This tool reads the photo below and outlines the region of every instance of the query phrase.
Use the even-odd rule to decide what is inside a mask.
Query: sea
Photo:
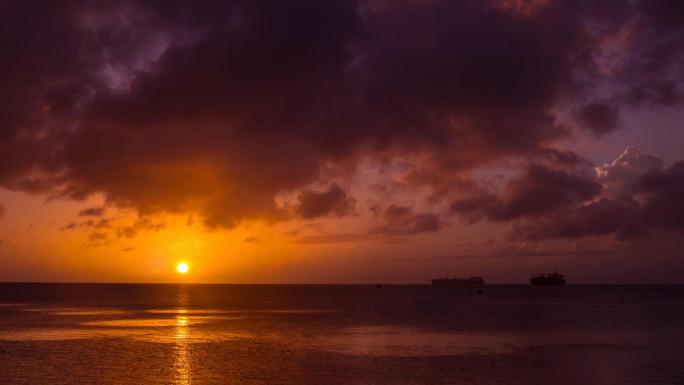
[[[210,285],[131,284],[36,284],[0,283],[0,384],[298,384],[476,384],[573,384],[592,385],[615,384],[684,384],[684,286],[569,285],[561,287],[486,285],[480,293],[476,288],[421,285]]]

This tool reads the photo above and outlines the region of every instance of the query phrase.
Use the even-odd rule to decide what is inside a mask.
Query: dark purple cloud
[[[451,206],[451,211],[460,214],[473,221],[485,218],[491,221],[508,221],[523,218],[533,218],[545,215],[569,207],[573,207],[579,203],[592,199],[600,194],[602,187],[596,180],[590,177],[571,173],[565,170],[555,170],[539,165],[531,165],[523,175],[512,180],[507,184],[502,193],[498,195],[485,191],[475,196],[455,201]]]
[[[571,158],[576,156],[551,149],[554,141],[573,134],[557,111],[580,105],[579,121],[598,134],[619,128],[617,109],[635,105],[678,103],[681,76],[682,30],[677,7],[666,3],[630,2],[554,1],[524,8],[503,2],[305,0],[293,3],[279,1],[167,2],[3,2],[0,6],[0,30],[3,42],[0,74],[0,185],[10,189],[78,200],[100,192],[109,207],[132,208],[144,215],[160,212],[195,213],[207,226],[229,228],[249,219],[277,220],[346,215],[353,212],[355,199],[321,173],[326,166],[345,165],[352,171],[359,158],[407,162],[409,186],[430,189],[432,205],[450,200],[455,191],[472,190],[471,170],[501,159],[518,159],[529,165],[541,157]],[[539,218],[591,202],[601,194],[601,183],[574,169],[531,165],[502,194],[488,193],[453,203],[452,210],[470,217],[502,221]],[[386,213],[379,234],[414,234],[439,230],[440,222],[437,214],[409,212],[403,215]],[[602,63],[603,45],[631,27],[631,39],[621,47],[624,59]],[[591,82],[604,79],[618,90],[607,104],[586,104],[586,100],[598,100]],[[286,192],[298,197],[292,211],[276,204],[276,197]],[[121,231],[122,236],[133,236],[140,226]],[[310,185],[329,185],[324,191],[311,190]]]
[[[380,224],[371,229],[370,233],[376,235],[397,236],[414,235],[422,233],[437,232],[440,228],[441,222],[438,216],[432,213],[415,213],[411,208],[403,206],[391,205],[380,212],[379,215]]]
[[[346,191],[333,182],[326,190],[321,191],[317,191],[309,189],[305,189],[298,195],[298,203],[295,208],[295,213],[305,219],[312,219],[325,216],[334,216],[341,217],[353,213],[356,201],[347,195]]]
[[[591,103],[585,105],[580,108],[577,114],[577,119],[579,123],[596,134],[601,135],[617,129],[619,124],[618,113],[617,109],[614,107],[604,103]]]
[[[674,106],[682,101],[682,86],[684,75],[681,58],[684,53],[684,15],[681,2],[674,0],[641,0],[635,3],[635,14],[630,23],[622,25],[630,37],[624,44],[624,56],[627,60],[619,61],[621,65],[615,66],[614,77],[618,80],[622,90],[617,92],[615,100],[628,106],[640,105],[659,106]]]
[[[645,104],[657,106],[674,106],[680,103],[682,99],[681,85],[677,81],[668,79],[660,79],[658,80],[651,80],[640,83],[630,88],[628,92],[619,95],[616,99],[628,106],[636,106]]]
[[[624,196],[620,199],[602,198],[597,201],[591,201],[574,209],[552,214],[537,221],[523,224],[516,229],[516,236],[528,239],[539,240],[559,237],[574,238],[602,235],[614,235],[622,239],[627,239],[642,236],[653,236],[655,231],[673,231],[677,233],[684,231],[684,210],[681,204],[681,198],[684,193],[684,162],[678,162],[668,168],[648,171],[640,176],[633,185],[633,197]]]
[[[605,188],[607,193],[613,197],[620,198],[624,196],[631,196],[640,177],[645,173],[650,171],[662,169],[664,167],[664,163],[662,159],[655,155],[642,153],[637,147],[630,146],[611,163],[596,168],[597,174],[600,182]]]
[[[684,213],[680,201],[684,193],[684,162],[678,162],[664,169],[662,160],[654,155],[642,154],[636,147],[628,147],[612,164],[597,167],[595,177],[572,176],[563,171],[533,171],[511,181],[507,187],[499,194],[485,191],[475,196],[455,201],[451,207],[452,211],[471,221],[481,220],[513,222],[514,226],[512,234],[515,238],[529,240],[543,240],[555,238],[565,238],[576,239],[585,237],[612,235],[620,239],[627,239],[655,235],[655,231],[684,232]]]
[[[643,175],[639,180],[636,186],[636,192],[644,195],[645,199],[644,210],[648,216],[656,225],[667,229],[680,230],[684,230],[684,205],[682,205],[682,197],[684,197],[684,161],[678,161],[670,167],[662,170],[652,170]]]
[[[532,240],[542,240],[554,238],[566,238],[575,239],[592,236],[614,235],[622,239],[633,238],[644,233],[648,228],[647,223],[643,222],[644,218],[640,206],[636,201],[627,199],[617,201],[606,198],[602,198],[597,201],[593,201],[577,207],[560,211],[535,220],[519,224],[514,229],[514,236],[521,239]]]

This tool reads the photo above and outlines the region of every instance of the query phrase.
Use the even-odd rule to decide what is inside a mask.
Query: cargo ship
[[[565,280],[563,274],[558,274],[555,270],[552,274],[539,274],[531,278],[530,281],[532,285],[565,285]]]
[[[481,286],[485,284],[483,277],[472,276],[468,278],[459,278],[455,277],[451,278],[447,277],[443,278],[433,279],[432,282],[433,285],[440,285],[475,286]]]

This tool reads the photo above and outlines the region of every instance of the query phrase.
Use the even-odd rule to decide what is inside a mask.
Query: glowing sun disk
[[[180,274],[184,274],[188,272],[189,268],[188,264],[184,262],[181,262],[177,264],[176,269]]]

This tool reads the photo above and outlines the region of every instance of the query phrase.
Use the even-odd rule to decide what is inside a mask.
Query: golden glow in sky
[[[180,274],[185,274],[188,272],[189,268],[188,264],[185,262],[181,262],[177,264],[176,269]]]

